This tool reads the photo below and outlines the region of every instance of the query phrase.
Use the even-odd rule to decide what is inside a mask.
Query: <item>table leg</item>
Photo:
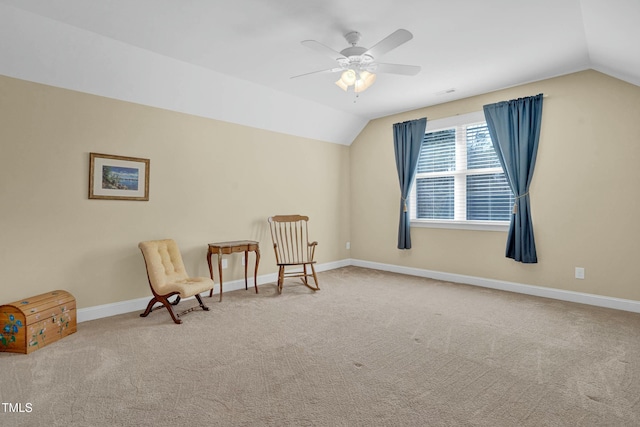
[[[207,256],[207,260],[211,279],[214,280],[213,272],[212,267],[211,256],[212,256],[211,252],[208,252]],[[212,297],[213,293],[213,287],[210,291],[210,293],[209,297]]]
[[[245,286],[245,290],[249,289],[248,288],[247,278],[248,266],[248,250],[247,250],[245,251],[244,252],[244,258],[245,256],[244,263],[244,270]]]
[[[254,272],[254,285],[256,293],[258,293],[257,276],[258,268],[260,257],[260,252],[259,248],[256,248],[255,252],[256,258]]]
[[[223,301],[222,300],[223,288],[223,282],[222,263],[222,255],[219,251],[218,254],[218,266],[220,285],[220,293],[219,302]]]

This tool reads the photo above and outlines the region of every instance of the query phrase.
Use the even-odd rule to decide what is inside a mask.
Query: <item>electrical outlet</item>
[[[350,248],[350,242],[346,242],[346,249],[349,250]]]
[[[585,269],[581,267],[576,267],[575,270],[575,278],[578,279],[584,279],[585,277]]]
[[[224,259],[223,257],[222,262],[222,268],[225,269],[226,269],[228,265],[227,264],[227,259]]]
[[[244,266],[245,264],[245,258],[243,255],[241,258],[241,265]]]

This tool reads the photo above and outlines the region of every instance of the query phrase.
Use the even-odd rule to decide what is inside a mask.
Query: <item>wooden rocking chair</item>
[[[215,283],[210,278],[202,277],[191,278],[187,275],[180,252],[174,240],[167,239],[160,240],[140,242],[138,246],[141,250],[144,258],[150,287],[154,296],[149,303],[144,313],[139,316],[145,317],[154,310],[153,306],[158,302],[163,304],[155,309],[165,307],[176,324],[183,323],[179,317],[198,308],[194,307],[174,315],[172,307],[180,302],[181,298],[195,297],[203,310],[208,311],[201,298],[200,293],[212,290]],[[177,294],[176,299],[170,303],[169,298]]]
[[[315,291],[320,290],[314,266],[315,262],[314,257],[317,241],[309,243],[308,236],[308,217],[299,215],[278,215],[268,218],[275,254],[277,264],[279,268],[278,279],[278,292],[281,293],[285,277],[300,277],[303,284]],[[298,270],[290,272],[284,270],[290,267],[302,267],[302,271]],[[310,285],[309,278],[313,278],[314,286]],[[311,272],[309,273],[306,267],[310,267]]]

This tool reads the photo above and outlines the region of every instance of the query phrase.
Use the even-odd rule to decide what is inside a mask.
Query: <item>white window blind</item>
[[[510,220],[514,199],[492,144],[486,124],[475,115],[465,121],[465,117],[458,118],[462,123],[433,130],[428,129],[423,140],[410,202],[412,222],[437,222],[441,224],[470,223],[490,223],[507,225]]]

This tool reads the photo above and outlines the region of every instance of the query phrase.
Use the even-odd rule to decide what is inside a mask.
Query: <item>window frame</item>
[[[421,174],[416,173],[410,192],[409,206],[410,208],[410,227],[416,227],[489,231],[495,231],[508,232],[510,225],[510,221],[486,221],[470,220],[455,218],[455,214],[453,220],[435,219],[416,219],[417,202],[416,187],[416,181]],[[438,131],[460,126],[486,122],[483,110],[471,113],[429,121],[428,119],[425,133]],[[491,174],[498,172],[505,173],[501,168],[486,168],[477,173],[459,172],[452,172],[451,176],[461,176]],[[457,200],[461,197],[465,198],[464,202],[466,205],[466,194],[456,190],[454,194]],[[458,147],[456,147],[456,159],[458,159]]]

